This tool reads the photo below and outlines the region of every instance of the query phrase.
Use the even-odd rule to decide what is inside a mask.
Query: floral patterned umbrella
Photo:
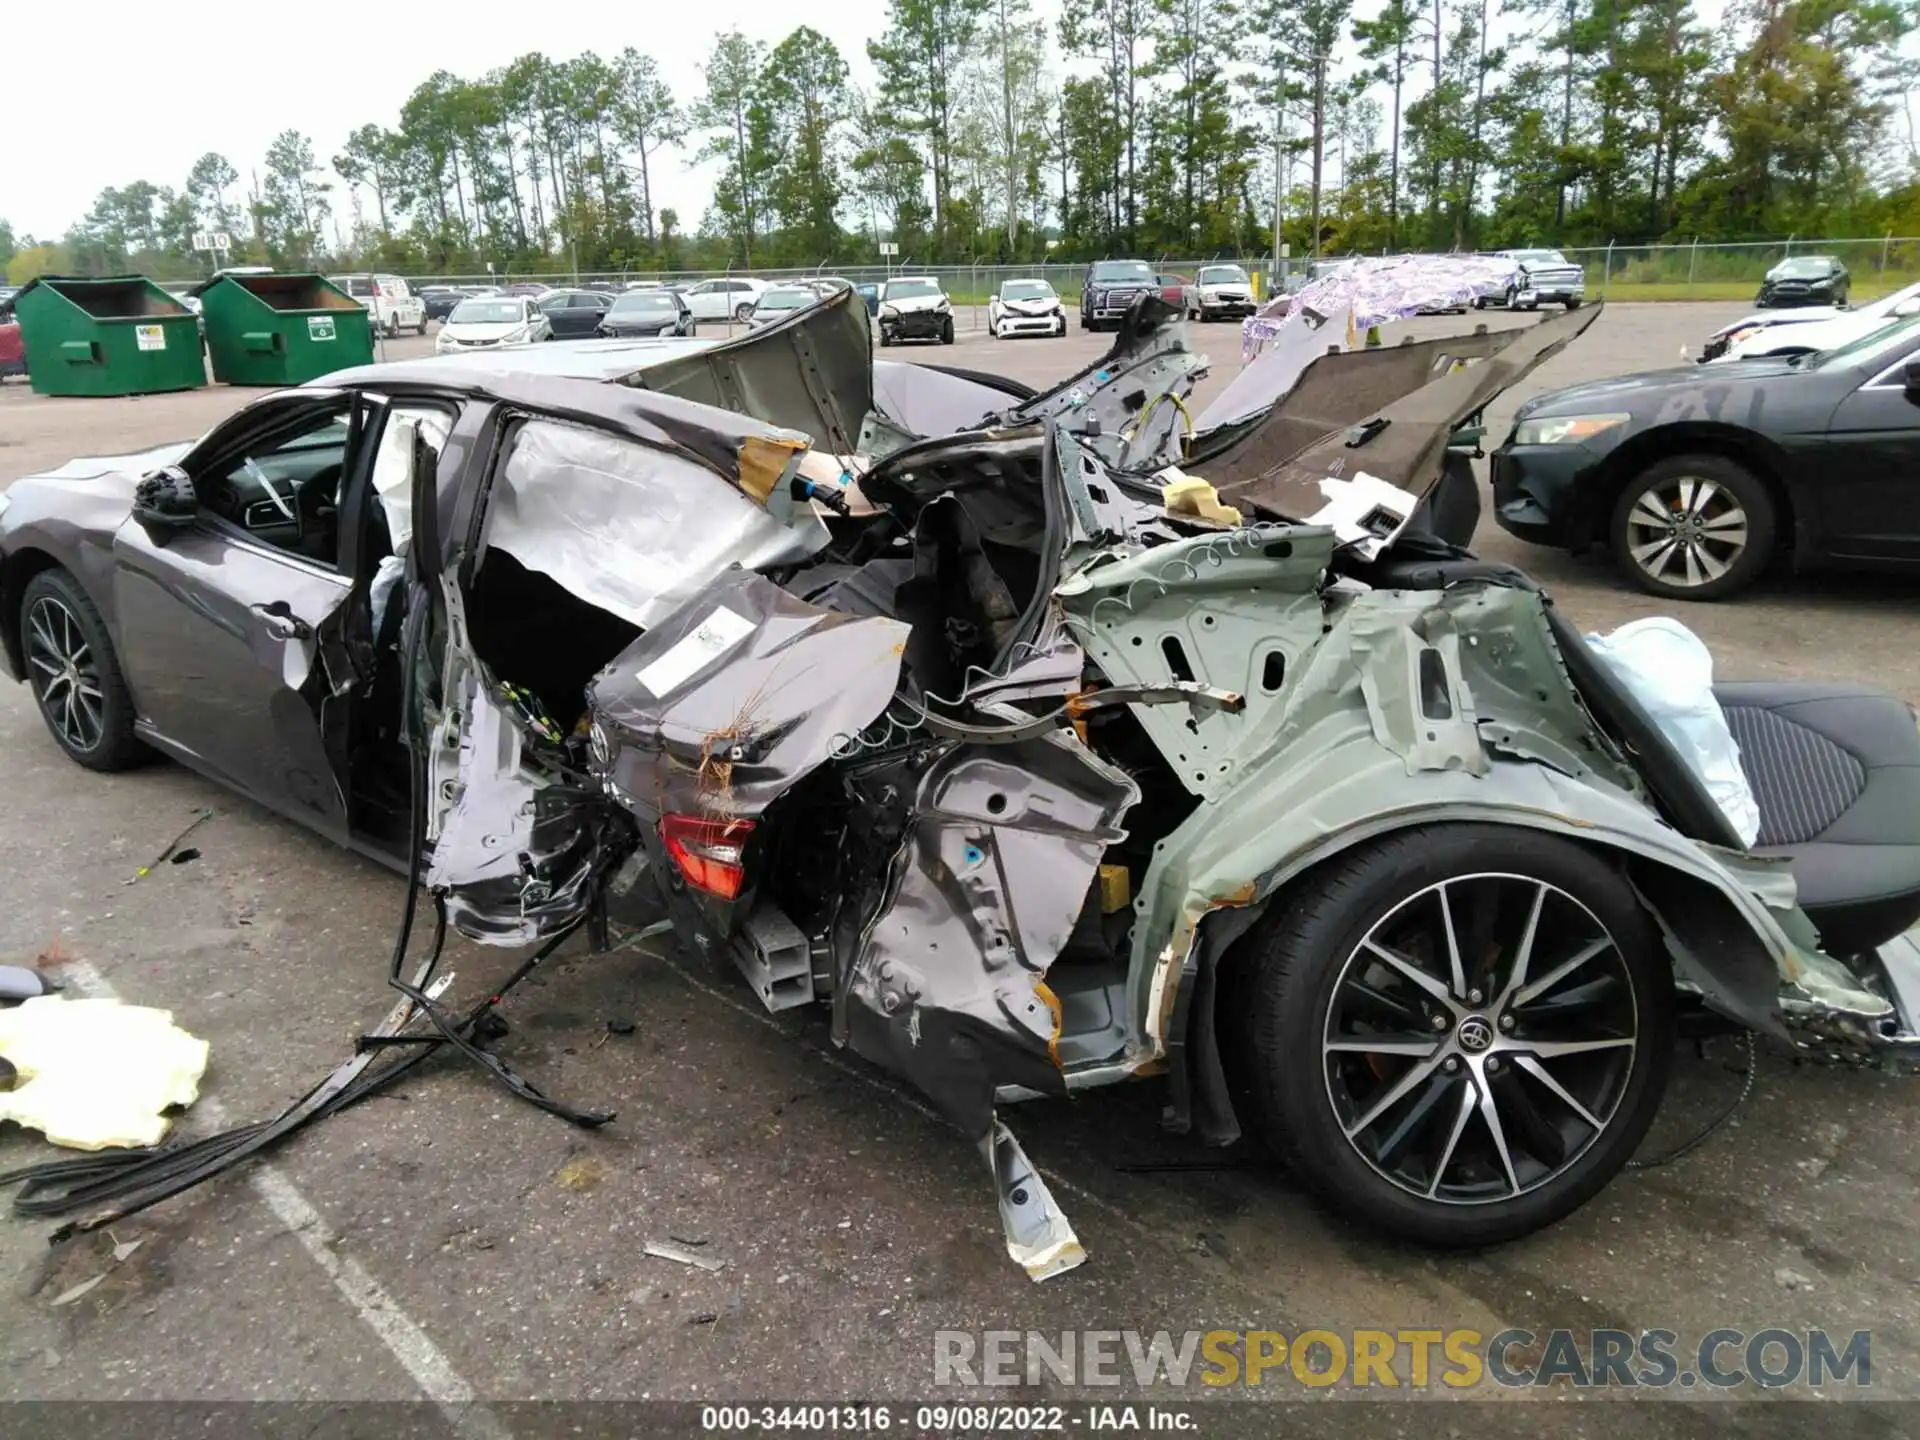
[[[1250,361],[1284,325],[1319,323],[1320,319],[1351,309],[1353,334],[1426,311],[1467,306],[1484,294],[1502,292],[1518,274],[1517,262],[1492,257],[1463,255],[1410,255],[1381,258],[1356,257],[1332,273],[1310,282],[1292,295],[1278,295],[1243,323],[1243,356]]]

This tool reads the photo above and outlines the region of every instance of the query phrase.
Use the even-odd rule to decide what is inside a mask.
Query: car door
[[[341,785],[323,742],[323,707],[344,702],[351,677],[322,655],[322,629],[348,598],[349,581],[320,547],[288,548],[270,500],[260,517],[275,540],[249,530],[249,509],[219,513],[204,504],[187,530],[151,528],[130,517],[115,534],[113,586],[124,667],[144,734],[196,768],[338,840],[346,839],[346,807]],[[310,482],[326,484],[326,467],[314,469],[314,451],[338,443],[336,495],[345,491],[365,454],[379,402],[344,391],[315,390],[277,396],[249,407],[209,434],[180,463],[198,490],[219,494],[228,477],[282,468],[307,469]],[[281,494],[298,507],[305,496]],[[320,524],[322,508],[306,500]]]
[[[595,334],[601,321],[611,304],[610,297],[598,292],[586,292],[574,295],[567,307],[568,335],[572,337],[589,337]]]
[[[697,321],[720,319],[725,313],[726,293],[718,288],[721,282],[703,281],[692,287],[685,296],[692,317]]]
[[[1827,550],[1840,557],[1920,560],[1920,395],[1906,388],[1904,371],[1907,361],[1920,358],[1920,332],[1894,350],[1872,358],[1869,378],[1839,403],[1828,424],[1824,443],[1802,457],[1802,469],[1818,472],[1814,487],[1822,510]]]

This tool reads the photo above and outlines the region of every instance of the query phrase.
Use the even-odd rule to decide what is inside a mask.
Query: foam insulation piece
[[[1213,484],[1200,477],[1188,475],[1172,466],[1161,471],[1163,505],[1169,515],[1187,516],[1222,525],[1238,526],[1243,522],[1240,509],[1222,503]]]
[[[0,1117],[43,1132],[53,1144],[83,1150],[153,1146],[166,1135],[170,1122],[163,1111],[195,1102],[209,1056],[209,1045],[174,1025],[170,1011],[127,1005],[112,999],[73,999],[52,995],[33,998],[0,1013],[0,1052],[19,1072],[18,1088],[0,1095]]]

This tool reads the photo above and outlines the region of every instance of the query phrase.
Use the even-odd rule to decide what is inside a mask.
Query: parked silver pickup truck
[[[1584,269],[1579,265],[1568,261],[1560,251],[1548,249],[1522,249],[1493,252],[1493,258],[1514,261],[1520,272],[1504,291],[1481,296],[1476,302],[1477,309],[1497,304],[1512,309],[1536,310],[1542,303],[1560,303],[1570,310],[1578,308],[1584,299]]]

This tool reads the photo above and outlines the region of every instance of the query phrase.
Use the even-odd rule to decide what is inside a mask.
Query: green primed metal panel
[[[228,384],[275,387],[297,385],[338,370],[373,362],[372,328],[368,312],[358,301],[319,275],[308,274],[223,275],[198,290],[214,379]]]
[[[188,308],[143,276],[96,278],[43,277],[24,287],[14,299],[34,392],[60,396],[124,396],[196,388],[207,384],[196,318]]]

